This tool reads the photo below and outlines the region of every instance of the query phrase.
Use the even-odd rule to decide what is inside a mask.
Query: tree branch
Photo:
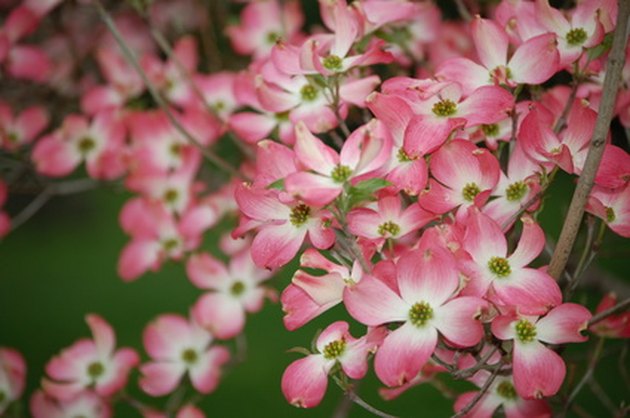
[[[556,247],[549,266],[548,273],[557,280],[564,270],[572,250],[582,219],[586,202],[594,183],[595,176],[603,155],[605,142],[612,118],[623,66],[625,59],[625,48],[627,41],[626,28],[630,11],[630,1],[620,0],[616,27],[611,51],[607,63],[601,101],[592,139],[586,160],[575,191]]]

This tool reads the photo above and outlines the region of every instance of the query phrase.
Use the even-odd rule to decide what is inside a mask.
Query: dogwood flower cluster
[[[66,193],[78,176],[92,185],[114,184],[133,194],[119,212],[121,229],[130,237],[118,259],[118,276],[133,282],[171,261],[184,264],[187,278],[200,292],[187,317],[166,312],[149,322],[142,336],[146,360],[133,348],[117,348],[113,327],[96,313],[85,316],[93,338],[79,340],[48,361],[40,389],[30,398],[33,417],[109,417],[116,402],[128,402],[146,417],[204,417],[191,397],[161,409],[132,399],[125,390],[133,369],[140,371],[139,387],[152,398],[173,394],[186,384],[206,396],[218,387],[224,368],[233,364],[228,342],[242,335],[248,315],[262,310],[265,299],[280,301],[288,331],[307,326],[323,313],[333,309],[340,316],[314,338],[313,348],[287,367],[279,385],[289,404],[311,408],[322,402],[331,378],[348,394],[373,365],[384,398],[393,399],[413,387],[450,374],[480,388],[458,395],[453,407],[457,416],[488,417],[500,407],[507,417],[552,416],[548,398],[559,393],[567,373],[563,344],[587,341],[587,331],[602,337],[628,338],[628,314],[620,313],[592,322],[590,310],[567,297],[584,266],[582,262],[567,285],[548,273],[543,250],[551,243],[538,220],[545,194],[559,171],[575,176],[585,175],[587,156],[597,122],[618,9],[614,1],[584,0],[571,9],[556,9],[546,0],[502,1],[465,21],[444,21],[436,3],[405,0],[319,0],[322,25],[308,33],[299,0],[255,0],[231,8],[239,17],[225,27],[224,37],[248,65],[237,70],[205,71],[221,66],[206,44],[202,55],[198,39],[207,35],[207,10],[197,1],[128,2],[137,8],[98,0],[68,3],[26,0],[14,7],[0,4],[8,13],[0,28],[0,70],[3,76],[48,89],[60,104],[0,101],[0,150],[40,178],[48,193]],[[585,209],[601,227],[596,241],[586,241],[583,260],[594,257],[606,228],[623,237],[630,237],[630,154],[609,134]],[[24,387],[25,361],[14,349],[0,349],[0,414],[21,396]],[[20,166],[0,183],[0,238],[22,222],[3,209],[8,196],[19,184]],[[630,63],[626,62],[613,114],[624,128],[630,128]],[[297,257],[299,266],[277,290],[267,280]],[[218,241],[221,252],[210,252],[205,242],[227,223],[234,227]],[[60,30],[47,23],[54,13],[64,16]],[[616,305],[612,296],[605,297],[598,313]],[[84,30],[98,24],[102,31]]]

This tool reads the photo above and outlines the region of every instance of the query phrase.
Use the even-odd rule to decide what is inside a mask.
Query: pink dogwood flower
[[[526,267],[540,254],[545,244],[545,236],[542,228],[529,217],[522,217],[523,230],[516,250],[508,256],[507,241],[500,226],[490,218],[475,209],[470,209],[467,221],[467,229],[462,243],[464,249],[471,257],[470,262],[463,262],[471,279],[462,293],[466,294],[485,297],[499,305],[506,306],[517,306],[522,314],[543,314],[549,309],[562,303],[562,294],[556,281],[543,270]]]
[[[551,33],[543,34],[528,40],[519,46],[508,61],[509,40],[507,34],[498,24],[491,20],[481,18],[477,16],[472,23],[472,35],[481,65],[466,58],[454,58],[442,63],[435,73],[438,78],[457,82],[461,84],[467,94],[484,85],[506,85],[510,87],[514,87],[519,84],[540,84],[546,81],[558,70],[559,54],[556,45],[556,36]]]
[[[595,185],[590,194],[585,210],[603,220],[611,230],[623,237],[630,237],[630,181],[626,185],[616,189],[609,189]]]
[[[328,382],[328,375],[333,367],[338,363],[346,375],[353,379],[360,379],[364,377],[368,369],[367,358],[368,354],[375,351],[382,341],[385,331],[381,328],[372,329],[363,337],[356,339],[349,333],[349,324],[344,321],[338,321],[325,328],[317,339],[316,344],[317,353],[309,355],[290,364],[283,374],[281,384],[283,393],[288,402],[297,407],[308,408],[317,406],[324,397]]]
[[[256,189],[240,184],[235,191],[235,198],[244,216],[238,228],[234,231],[234,235],[238,236],[256,227],[258,231],[252,243],[251,250],[252,257],[257,266],[273,269],[286,264],[296,255],[307,236],[315,247],[319,249],[326,249],[332,246],[335,240],[334,232],[330,226],[333,217],[328,212],[319,210],[304,203],[286,197],[276,190],[264,190]]]
[[[399,239],[411,233],[415,232],[435,218],[434,214],[426,211],[420,207],[417,203],[410,204],[407,208],[403,208],[401,200],[398,195],[390,195],[381,197],[372,207],[357,208],[350,211],[347,216],[349,229],[353,234],[366,239],[374,243],[380,249],[387,239]]]
[[[194,320],[190,321],[181,316],[172,314],[163,314],[148,325],[144,332],[143,341],[146,350],[153,361],[143,364],[140,368],[142,376],[139,382],[141,388],[147,393],[153,396],[161,396],[172,392],[180,383],[185,374],[189,376],[193,387],[202,394],[212,393],[218,385],[221,374],[221,368],[230,358],[229,351],[224,347],[211,345],[213,339],[212,335],[197,324]]]
[[[590,326],[589,330],[599,336],[606,338],[630,338],[630,312],[622,312],[622,313],[611,315],[597,323]],[[618,296],[612,292],[605,295],[604,296],[598,305],[595,312],[598,314],[607,310],[613,307],[618,303]]]
[[[375,371],[380,380],[388,386],[399,386],[413,379],[426,363],[436,348],[439,332],[449,344],[459,347],[468,347],[477,344],[483,336],[483,328],[478,319],[486,303],[478,297],[463,296],[457,297],[457,292],[460,285],[458,273],[453,256],[446,250],[437,248],[426,251],[418,250],[408,252],[400,258],[396,266],[397,274],[397,290],[393,289],[378,278],[366,276],[357,285],[347,289],[344,300],[349,313],[360,322],[370,326],[376,326],[393,323],[403,323],[388,335],[377,352],[375,359]]]
[[[58,177],[70,174],[81,162],[85,161],[88,173],[92,178],[110,180],[122,175],[126,167],[124,163],[123,154],[125,135],[125,128],[119,116],[111,112],[105,112],[97,115],[90,121],[81,115],[70,115],[65,118],[62,127],[55,132],[40,139],[36,144],[31,157],[35,163],[37,171],[45,175]]]
[[[13,151],[22,146],[33,142],[38,135],[45,129],[49,122],[49,115],[45,108],[38,106],[29,107],[18,114],[14,114],[12,109],[7,103],[0,101],[0,146],[6,150]]]
[[[226,33],[230,40],[235,51],[240,54],[247,55],[253,55],[255,59],[261,59],[267,57],[278,40],[283,39],[287,42],[292,43],[299,40],[299,32],[304,20],[299,1],[292,0],[287,2],[280,2],[276,0],[263,0],[249,3],[242,11],[239,24],[228,26]]]
[[[270,294],[270,290],[262,286],[262,282],[271,277],[271,272],[257,267],[253,262],[248,250],[241,253],[234,255],[227,266],[207,253],[194,254],[187,262],[187,274],[192,283],[199,288],[210,291],[200,297],[192,309],[192,313],[197,323],[209,331],[216,337],[220,339],[227,339],[232,338],[242,332],[245,324],[245,312],[254,313],[259,311],[262,307],[265,296]]]
[[[430,172],[434,179],[429,179],[429,188],[420,195],[419,204],[426,210],[439,214],[445,213],[455,208],[459,208],[457,214],[459,220],[465,216],[467,207],[480,207],[486,202],[499,179],[500,170],[498,160],[486,149],[477,147],[469,141],[456,139],[443,146],[433,154],[430,164]]]
[[[496,317],[492,323],[492,333],[501,340],[512,340],[514,345],[512,354],[514,385],[517,394],[525,399],[538,399],[556,394],[560,388],[565,376],[566,368],[564,361],[557,353],[543,344],[563,344],[571,342],[582,342],[588,339],[580,333],[587,328],[588,321],[592,315],[586,308],[580,305],[571,303],[564,303],[551,310],[544,317],[517,315],[507,315]]]
[[[288,175],[285,181],[286,190],[307,204],[318,207],[326,206],[342,193],[345,185],[350,184],[357,178],[366,179],[373,172],[382,166],[389,157],[390,149],[389,139],[382,131],[383,127],[378,122],[374,121],[357,129],[348,137],[339,154],[308,131],[307,127],[300,121],[296,127],[296,141],[294,149],[299,163],[310,171],[301,171]]]
[[[111,326],[101,316],[90,314],[85,317],[92,333],[93,339],[81,339],[68,348],[64,349],[59,355],[51,359],[46,366],[46,371],[49,377],[42,380],[42,386],[47,394],[63,401],[70,401],[86,389],[93,389],[95,393],[102,397],[110,397],[122,389],[126,384],[130,372],[139,362],[138,354],[132,348],[122,348],[115,350],[115,335]]]

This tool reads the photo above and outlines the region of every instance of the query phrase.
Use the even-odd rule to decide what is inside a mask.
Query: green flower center
[[[456,103],[449,99],[442,99],[442,100],[434,104],[432,108],[432,112],[436,115],[442,117],[446,117],[454,115],[456,113],[457,109]]]
[[[464,188],[463,187],[462,194],[463,196],[466,201],[472,202],[474,199],[480,192],[481,191],[479,187],[476,183],[472,182],[473,183],[467,183]]]
[[[333,71],[340,70],[342,67],[343,60],[342,62],[342,60],[339,56],[332,54],[324,58],[323,62],[323,66],[327,69]]]
[[[384,223],[380,225],[379,224],[378,231],[379,235],[384,236],[390,235],[391,236],[395,236],[399,234],[400,232],[400,226],[392,221],[388,221]]]
[[[433,318],[433,310],[430,305],[426,302],[418,302],[412,306],[409,312],[409,319],[412,324],[417,327],[421,327],[425,326],[427,322]]]
[[[418,159],[416,158],[418,157],[413,157],[409,156],[403,148],[400,148],[397,154],[397,158],[399,162],[410,162]]]
[[[482,131],[486,137],[494,137],[498,135],[499,133],[499,128],[498,124],[485,124],[481,126]]]
[[[100,362],[93,362],[88,365],[88,366],[87,370],[88,374],[92,379],[96,379],[102,375],[104,373],[105,369],[102,363]]]
[[[534,340],[537,334],[535,325],[529,321],[525,319],[520,319],[517,323],[515,327],[518,340],[522,342],[526,343],[530,342]]]
[[[186,363],[190,365],[195,363],[198,359],[198,355],[196,351],[191,348],[187,348],[189,349],[184,350],[181,355],[181,359]]]
[[[565,37],[569,45],[573,46],[577,46],[583,44],[586,40],[588,36],[585,30],[581,28],[573,28],[567,33]]]
[[[330,360],[337,358],[342,355],[345,350],[346,346],[346,342],[342,339],[343,340],[336,340],[329,343],[324,347],[323,354],[325,359]]]
[[[83,155],[87,154],[91,151],[96,147],[96,143],[94,139],[88,136],[81,138],[78,143],[78,148],[81,154],[83,154]]]
[[[303,204],[299,204],[292,208],[290,216],[290,221],[294,226],[299,227],[303,225],[308,219],[310,215],[311,208],[308,206]]]
[[[512,202],[517,201],[523,198],[527,192],[528,188],[527,184],[521,181],[516,182],[511,184],[506,188],[506,196],[507,200]]]
[[[178,199],[179,193],[176,189],[167,189],[164,194],[163,196],[163,200],[168,203],[173,203]]]
[[[318,96],[318,89],[314,86],[310,84],[306,84],[301,88],[300,92],[301,96],[304,101],[309,102],[314,101]]]
[[[611,207],[607,207],[605,208],[606,214],[606,219],[607,223],[615,222],[616,216],[614,209]]]
[[[175,157],[179,157],[181,153],[182,149],[182,144],[175,142],[177,143],[172,143],[169,148],[169,151],[171,155]]]
[[[241,281],[237,281],[232,284],[230,291],[233,296],[237,296],[241,295],[244,291],[245,290],[245,286],[243,282]]]
[[[8,142],[12,143],[16,143],[18,141],[19,137],[16,132],[10,132],[7,134],[7,138]]]
[[[331,173],[331,177],[335,183],[342,183],[346,181],[350,176],[352,173],[352,169],[349,167],[345,165],[337,165],[333,170]]]
[[[274,115],[276,120],[279,122],[285,122],[289,120],[289,117],[290,111],[285,111],[287,112],[283,112],[277,113]]]
[[[507,259],[502,257],[492,257],[488,262],[488,267],[492,273],[499,277],[505,277],[511,274],[511,268]]]
[[[225,109],[226,107],[226,105],[224,101],[220,100],[216,102],[210,105],[210,106],[215,112],[219,113]]]
[[[513,384],[507,381],[502,381],[498,386],[496,390],[498,394],[498,395],[505,399],[512,400],[516,399],[517,398],[517,394]]]
[[[173,250],[178,247],[179,243],[179,241],[175,238],[170,238],[163,241],[162,244],[163,249],[168,252]]]
[[[280,38],[282,36],[276,32],[272,32],[274,31],[267,33],[266,38],[267,43],[271,44],[275,44]]]

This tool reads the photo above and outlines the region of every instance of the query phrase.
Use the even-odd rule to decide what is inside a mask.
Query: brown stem
[[[630,0],[620,0],[616,27],[611,50],[607,63],[607,67],[602,93],[602,97],[592,139],[586,160],[575,191],[556,247],[549,266],[548,273],[557,280],[562,274],[568,261],[572,249],[579,230],[588,196],[593,186],[595,176],[603,155],[604,147],[612,118],[623,66],[625,61],[625,47],[627,42],[626,27],[630,13]]]
[[[630,308],[630,297],[618,303],[614,306],[593,316],[589,321],[588,324],[589,327],[600,322],[605,319],[612,315],[616,314],[625,310],[626,309]]]
[[[463,0],[455,0],[455,2],[458,12],[462,18],[463,19],[467,22],[469,22],[472,20],[472,16],[468,10]]]
[[[503,363],[500,361],[494,368],[493,372],[486,381],[483,386],[480,390],[471,401],[458,412],[451,417],[453,418],[459,418],[464,416],[474,408],[481,399],[488,391],[490,387],[499,373],[500,370]]]
[[[50,184],[39,194],[20,212],[11,220],[11,230],[13,231],[28,221],[32,217],[55,195],[67,195],[84,192],[95,188],[98,184],[97,182],[91,179],[81,179],[77,180],[71,180],[63,182]]]

